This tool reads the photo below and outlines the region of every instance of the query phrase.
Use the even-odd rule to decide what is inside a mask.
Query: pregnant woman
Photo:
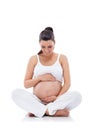
[[[29,88],[33,87],[33,92],[31,92],[31,93],[25,90],[19,89],[14,90],[12,94],[12,97],[15,103],[22,108],[28,112],[29,116],[33,116],[32,115],[39,117],[43,117],[44,115],[53,116],[69,116],[69,114],[70,110],[74,108],[80,104],[81,100],[81,96],[78,92],[74,91],[68,91],[68,90],[70,87],[70,77],[69,66],[67,58],[65,55],[56,53],[53,51],[55,46],[55,40],[53,30],[53,28],[49,27],[47,27],[40,33],[39,38],[39,42],[41,49],[38,53],[39,54],[31,56],[28,63],[24,81],[24,84],[25,88]]]

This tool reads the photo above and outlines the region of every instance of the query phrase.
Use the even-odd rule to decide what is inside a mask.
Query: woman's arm
[[[63,69],[64,83],[62,88],[58,95],[59,96],[65,93],[70,87],[71,82],[70,79],[70,73],[68,60],[66,56],[62,55],[61,55],[60,59],[60,63],[61,63]]]
[[[34,78],[33,80],[32,76],[33,77],[34,68],[37,63],[37,60],[36,55],[34,56],[32,56],[29,60],[27,67],[25,76],[24,81],[24,86],[25,88],[29,88],[34,86],[40,82],[40,79],[38,78]]]
[[[46,74],[40,75],[35,78],[31,79],[30,79],[25,80],[24,84],[25,82],[24,86],[27,88],[31,87],[35,87],[39,82],[52,81],[56,81],[55,77],[48,73]]]

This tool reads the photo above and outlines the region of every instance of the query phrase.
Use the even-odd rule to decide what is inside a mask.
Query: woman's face
[[[48,41],[41,40],[40,43],[41,49],[43,53],[43,54],[48,56],[49,55],[53,52],[55,44],[52,40],[46,40]]]

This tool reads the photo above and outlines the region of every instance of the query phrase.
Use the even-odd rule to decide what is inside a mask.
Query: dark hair
[[[54,33],[53,32],[53,28],[51,27],[47,27],[40,33],[39,38],[39,42],[42,40],[46,41],[49,40],[53,40],[51,41],[55,42]],[[40,54],[42,53],[42,50],[41,50],[37,53]]]

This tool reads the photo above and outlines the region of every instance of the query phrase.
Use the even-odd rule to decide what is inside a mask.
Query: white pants
[[[21,89],[17,89],[13,91],[12,96],[13,101],[20,107],[26,111],[31,113],[38,117],[43,117],[47,109],[50,115],[54,115],[56,112],[58,110],[66,108],[69,110],[73,109],[74,108],[80,104],[82,98],[80,94],[78,92],[74,91],[71,92],[69,91],[65,93],[59,97],[53,102],[49,103],[46,105],[37,97],[33,94],[25,90]]]

